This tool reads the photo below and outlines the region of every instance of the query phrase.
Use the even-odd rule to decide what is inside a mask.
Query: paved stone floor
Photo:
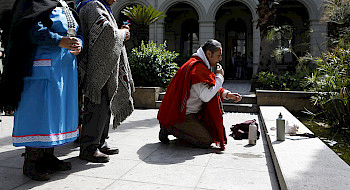
[[[55,173],[49,181],[43,182],[33,181],[22,174],[23,159],[20,155],[24,152],[24,148],[16,148],[12,146],[11,139],[13,116],[3,116],[0,125],[0,190],[15,189],[132,189],[185,189],[221,189],[260,189],[279,189],[275,171],[264,135],[260,138],[255,146],[249,146],[247,140],[235,140],[228,135],[228,143],[225,151],[220,152],[215,149],[196,149],[176,144],[173,137],[170,145],[164,145],[159,142],[158,137],[159,126],[156,117],[158,110],[154,109],[144,110],[138,109],[116,130],[111,129],[108,141],[111,146],[119,147],[121,153],[112,156],[109,163],[101,164],[89,163],[78,158],[79,150],[78,144],[73,143],[56,149],[56,154],[59,158],[72,163],[73,169],[69,171]],[[258,119],[258,115],[241,113],[225,113],[224,120],[227,134],[230,134],[230,125],[239,123],[249,119]]]

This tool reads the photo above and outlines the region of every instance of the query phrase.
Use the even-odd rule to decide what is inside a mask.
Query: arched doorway
[[[199,24],[198,22],[199,18],[198,14],[194,8],[190,5],[186,3],[177,3],[168,9],[166,13],[167,17],[165,19],[165,31],[164,38],[167,42],[168,49],[175,52],[180,53],[179,57],[177,62],[180,64],[184,63],[199,47]]]
[[[221,42],[223,46],[223,59],[222,64],[225,70],[225,79],[235,79],[237,71],[232,62],[232,58],[234,55],[234,53],[238,54],[238,51],[242,55],[249,55],[253,52],[252,25],[252,15],[249,8],[244,4],[240,2],[235,1],[231,1],[224,4],[219,8],[216,14],[215,21],[216,19],[215,32],[215,38]],[[244,78],[243,76],[240,78]]]
[[[181,30],[181,53],[184,55],[190,56],[191,55],[197,50],[200,45],[199,44],[199,26],[197,21],[193,19],[188,19],[182,23]]]
[[[277,25],[280,26],[284,25],[288,25],[292,26],[293,32],[291,38],[291,46],[292,46],[296,56],[290,53],[286,54],[283,58],[281,63],[279,63],[278,68],[282,71],[295,71],[295,68],[298,61],[297,57],[303,56],[309,52],[310,52],[310,24],[308,11],[304,5],[298,1],[284,0],[286,1],[281,1],[277,7]],[[287,42],[284,42],[285,47]]]
[[[237,56],[240,56],[245,55],[247,51],[247,28],[245,22],[241,19],[239,19],[235,18],[228,21],[226,27],[226,40],[225,42],[226,46],[225,50],[226,58],[225,64],[226,62],[226,70],[228,71],[226,75],[230,75],[226,78],[239,79],[243,78],[241,77],[243,76],[238,76],[237,72],[241,72],[243,71],[238,71],[237,66],[237,60],[238,60]],[[239,60],[242,61],[243,59]],[[242,62],[238,63],[241,64]],[[239,26],[241,27],[236,27]]]
[[[276,73],[294,72],[298,63],[298,58],[305,55],[310,52],[310,19],[309,15],[308,10],[301,2],[293,0],[286,0],[282,1],[279,1],[279,4],[275,5],[276,9],[276,27],[286,26],[286,25],[290,26],[293,32],[290,36],[283,36],[282,41],[277,41],[271,42],[264,40],[261,45],[263,47],[268,47],[266,48],[262,48],[261,51],[262,56],[260,64],[260,71],[270,71]],[[281,60],[276,59],[271,56],[274,50],[283,47],[289,47],[289,46],[293,49],[294,53],[285,53]],[[290,43],[287,39],[291,39]]]

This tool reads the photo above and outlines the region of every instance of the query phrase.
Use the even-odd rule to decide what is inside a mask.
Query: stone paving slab
[[[164,145],[158,141],[159,124],[156,118],[158,110],[154,109],[143,110],[138,109],[115,130],[111,129],[108,143],[112,146],[117,146],[120,150],[119,155],[112,155],[109,163],[101,164],[91,163],[78,159],[79,151],[78,144],[72,143],[55,149],[55,153],[60,159],[71,162],[73,167],[71,171],[56,172],[49,181],[43,182],[33,181],[22,174],[23,159],[20,155],[24,152],[24,148],[16,148],[12,146],[11,138],[13,117],[4,115],[0,124],[0,190],[15,189],[19,190],[26,189],[103,189],[179,189],[183,190],[248,189],[279,189],[276,175],[266,140],[263,135],[257,142],[255,146],[248,145],[248,140],[235,140],[228,135],[228,143],[225,151],[221,152],[215,149],[197,149],[177,144],[172,136],[170,145]],[[225,113],[224,118],[224,123],[226,127],[226,133],[230,135],[230,126],[251,119],[259,119],[257,114],[235,113]]]
[[[287,122],[295,124],[299,126],[299,133],[313,133],[305,126],[286,109],[282,106],[260,106],[260,112],[267,134],[266,136],[271,152],[281,189],[296,190],[304,189],[311,190],[341,190],[350,189],[350,166],[345,162],[325,144],[318,138],[312,138],[286,135],[286,141],[276,141],[276,119],[281,111],[281,113]]]

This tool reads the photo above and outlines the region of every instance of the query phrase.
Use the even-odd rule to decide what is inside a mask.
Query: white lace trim
[[[21,143],[40,142],[51,142],[60,141],[73,138],[77,136],[79,132],[77,128],[77,130],[67,133],[62,134],[46,135],[40,135],[22,136],[14,136],[12,137],[13,141],[13,143]]]
[[[34,60],[33,65],[35,67],[47,66],[51,66],[51,59],[41,59],[39,60]]]

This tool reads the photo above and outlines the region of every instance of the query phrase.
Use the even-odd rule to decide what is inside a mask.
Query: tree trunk
[[[140,24],[138,25],[137,26],[137,37],[136,35],[137,41],[137,46],[140,46],[142,41],[144,41],[145,44],[148,43],[149,39],[149,27],[148,25]]]

